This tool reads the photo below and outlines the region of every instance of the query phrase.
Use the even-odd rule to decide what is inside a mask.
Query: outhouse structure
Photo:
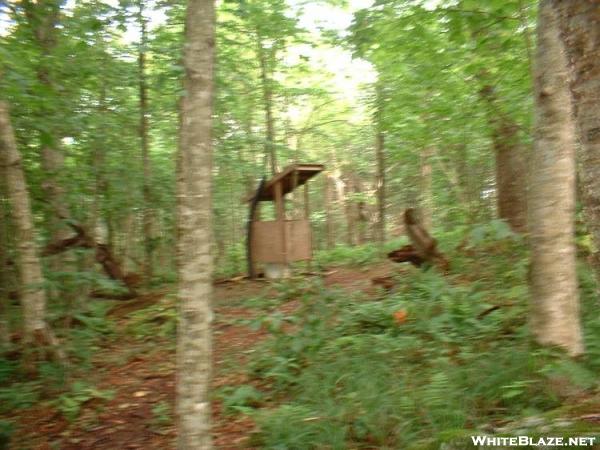
[[[263,179],[254,195],[249,199],[250,207],[247,231],[247,258],[249,277],[253,278],[257,276],[257,263],[263,263],[266,278],[282,278],[290,275],[289,263],[297,261],[308,260],[312,259],[312,236],[309,215],[309,203],[307,181],[324,170],[324,166],[320,164],[301,164],[297,163],[287,167],[268,180]],[[285,203],[285,196],[300,187],[304,185],[304,212],[301,218],[287,219]],[[260,202],[274,202],[275,220],[261,220]]]

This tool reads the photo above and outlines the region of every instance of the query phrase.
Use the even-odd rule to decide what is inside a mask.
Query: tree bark
[[[45,179],[41,186],[45,192],[47,201],[50,206],[48,222],[52,240],[64,239],[70,231],[64,222],[70,217],[68,207],[66,203],[64,189],[58,179],[64,165],[64,157],[58,146],[58,137],[54,129],[54,124],[46,122],[57,115],[53,108],[57,94],[51,68],[52,56],[58,41],[57,27],[60,17],[60,1],[56,0],[34,3],[30,0],[23,2],[26,17],[40,51],[40,59],[37,64],[36,70],[39,83],[45,87],[45,92],[49,93],[42,103],[39,120],[46,123],[46,127],[40,130],[42,144],[41,149],[41,164],[45,174]]]
[[[385,155],[384,151],[385,143],[385,139],[383,131],[382,116],[382,111],[383,107],[381,104],[383,100],[380,87],[377,87],[376,129],[375,155],[377,167],[376,172],[376,187],[377,209],[378,214],[377,219],[377,240],[382,244],[385,240],[385,203],[386,199],[385,192]]]
[[[87,228],[90,230],[96,241],[101,241],[101,233],[98,233],[98,224],[100,220],[102,205],[102,201],[105,195],[107,184],[105,173],[105,161],[106,143],[103,133],[107,131],[100,126],[99,135],[94,142],[92,150],[92,166],[94,177],[94,182],[92,186],[92,196],[93,200],[91,209],[87,223]],[[103,85],[100,89],[97,111],[100,117],[106,117],[106,95],[105,88]]]
[[[6,204],[7,200],[6,187],[4,181],[6,179],[5,168],[0,163],[0,355],[2,354],[2,350],[10,345],[10,326],[8,312],[9,298],[12,285],[12,274],[9,265],[10,258],[9,254],[9,250],[11,242],[10,236],[11,236],[8,226],[8,222],[9,218]]]
[[[367,212],[364,200],[361,197],[356,204],[357,226],[358,230],[357,237],[357,244],[361,245],[366,242],[366,232],[368,224]],[[353,178],[353,182],[354,190],[355,194],[362,194],[363,190],[362,182],[359,176],[355,174],[352,174]]]
[[[350,196],[347,194],[345,197],[344,209],[346,218],[347,229],[346,240],[348,245],[352,246],[356,244],[356,221],[357,217],[356,210],[356,205],[354,200],[351,196],[355,189],[353,185],[354,180],[351,173],[349,174],[345,174],[344,178],[344,182],[346,189]]]
[[[507,221],[513,231],[522,233],[527,231],[527,150],[518,142],[517,131],[517,126],[508,121],[504,122],[500,120],[493,132],[493,144],[495,151],[496,165],[496,201],[498,217]]]
[[[45,176],[41,185],[47,205],[46,214],[46,223],[51,242],[60,241],[68,237],[69,231],[67,223],[71,216],[64,187],[60,179],[64,166],[64,155],[60,146],[59,120],[60,114],[56,106],[60,101],[60,95],[56,87],[56,82],[53,70],[53,63],[59,38],[59,29],[61,9],[61,0],[50,0],[43,2],[33,2],[29,0],[23,2],[26,19],[34,37],[34,41],[39,50],[39,58],[35,69],[38,81],[43,88],[40,94],[41,99],[39,108],[36,112],[38,121],[43,125],[38,128],[41,144],[40,153],[41,167]],[[69,264],[73,262],[61,255],[49,261],[49,267],[54,272],[66,271]],[[59,287],[53,287],[47,291],[50,299],[55,300],[61,297],[67,298],[73,296],[72,292]]]
[[[335,246],[336,242],[334,216],[332,208],[333,208],[334,186],[334,182],[331,175],[327,172],[325,175],[325,203],[326,225],[326,248],[331,249]]]
[[[530,290],[532,303],[530,317],[531,328],[537,341],[544,345],[557,345],[573,356],[584,352],[580,325],[578,289],[575,267],[574,224],[575,200],[575,134],[567,75],[567,60],[559,34],[557,16],[550,0],[541,0],[538,23],[538,42],[535,71],[535,102],[536,106],[535,129],[535,148],[532,156],[529,205],[529,216],[531,251]]]
[[[139,130],[143,171],[143,198],[144,202],[143,211],[143,222],[144,254],[145,258],[144,267],[144,274],[147,282],[153,277],[153,255],[154,247],[153,224],[152,195],[151,197],[151,165],[149,153],[150,149],[149,138],[149,124],[148,89],[146,75],[147,24],[147,20],[144,15],[144,1],[138,0],[138,22],[140,26],[140,41],[138,54],[139,90],[139,105],[140,119]]]
[[[211,307],[212,289],[212,266],[211,243],[212,239],[211,208],[212,136],[214,47],[215,12],[213,0],[189,0],[187,8],[185,31],[184,63],[185,71],[184,88],[185,94],[181,102],[181,120],[179,158],[177,183],[178,199],[178,261],[180,312],[177,351],[178,380],[177,387],[178,450],[200,450],[212,448],[211,431],[211,407],[209,393],[212,365],[212,349],[211,326],[213,315]]]
[[[49,346],[55,358],[63,362],[65,357],[59,343],[46,321],[46,296],[43,286],[44,282],[40,261],[35,244],[36,240],[29,197],[23,170],[21,156],[17,149],[15,140],[6,103],[0,101],[0,164],[4,167],[7,189],[12,209],[12,215],[16,232],[15,238],[18,254],[18,270],[20,278],[24,325],[24,348]],[[32,354],[27,354],[25,361],[28,368],[33,369],[33,363]]]
[[[527,167],[528,161],[526,149],[519,140],[519,127],[509,115],[502,111],[500,103],[497,98],[493,86],[485,85],[480,91],[481,97],[486,101],[488,108],[488,120],[491,130],[491,138],[495,156],[496,180],[496,201],[498,217],[507,221],[514,232],[527,232]]]
[[[271,170],[273,176],[279,169],[278,167],[275,143],[275,131],[273,115],[273,94],[272,83],[269,75],[267,55],[259,36],[258,35],[257,50],[260,66],[261,82],[262,86],[266,129],[265,156],[269,159]]]
[[[553,0],[553,4],[558,12],[563,41],[570,59],[571,76],[571,89],[573,98],[579,138],[581,144],[580,161],[580,177],[588,228],[593,237],[596,249],[593,260],[598,281],[600,287],[600,3],[593,0],[582,0],[564,1]]]
[[[122,268],[120,263],[113,255],[109,246],[97,241],[92,233],[90,233],[83,227],[72,222],[71,225],[76,234],[60,241],[54,241],[48,244],[42,252],[42,256],[49,256],[59,254],[75,247],[95,249],[95,261],[101,265],[106,273],[111,279],[121,281],[129,291],[127,299],[135,298],[137,294],[135,289],[138,284],[139,275],[132,273],[126,273]]]

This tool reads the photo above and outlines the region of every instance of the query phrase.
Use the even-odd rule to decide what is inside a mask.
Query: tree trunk
[[[495,149],[496,165],[496,201],[498,217],[507,221],[513,231],[522,233],[527,231],[527,150],[518,141],[516,125],[509,122],[502,122],[494,131],[493,144]]]
[[[350,196],[346,195],[344,207],[346,219],[347,229],[346,240],[348,245],[352,246],[356,244],[356,220],[357,218],[355,200]],[[346,175],[344,178],[347,192],[351,195],[355,189],[353,183],[354,181],[351,173]]]
[[[269,159],[272,176],[279,170],[277,162],[275,143],[275,134],[273,114],[273,95],[272,84],[269,75],[267,55],[259,36],[257,41],[261,80],[265,115],[266,134],[265,151],[265,157]]]
[[[21,157],[17,149],[13,131],[10,122],[8,107],[5,102],[0,102],[0,162],[4,167],[7,189],[12,208],[12,215],[16,232],[15,240],[18,253],[18,268],[21,286],[21,300],[23,307],[24,329],[24,348],[49,346],[56,359],[64,362],[65,357],[56,338],[46,321],[46,296],[43,286],[44,282],[40,260],[37,253],[35,235],[29,197],[23,170]],[[33,369],[33,354],[28,354],[25,361],[29,369]]]
[[[10,291],[13,283],[11,282],[12,274],[9,267],[10,256],[9,255],[9,249],[11,241],[10,237],[11,235],[7,225],[9,219],[6,202],[7,202],[6,187],[3,182],[6,178],[5,169],[0,163],[0,355],[2,354],[2,350],[10,345],[10,331],[8,309]]]
[[[579,138],[581,145],[580,162],[581,185],[588,227],[594,239],[596,251],[592,258],[600,287],[600,3],[592,0],[582,1],[554,1],[553,5],[557,8],[562,37],[570,60],[572,72],[571,85]]]
[[[325,173],[325,199],[326,243],[326,249],[332,249],[335,245],[335,228],[333,212],[332,213],[334,191],[333,186],[333,182],[329,173]]]
[[[67,223],[70,218],[70,212],[64,188],[60,179],[64,166],[64,156],[59,144],[60,136],[57,130],[60,123],[57,121],[60,115],[55,106],[59,101],[59,93],[57,89],[52,64],[59,36],[60,8],[61,0],[49,0],[45,2],[34,2],[29,0],[22,2],[29,27],[31,28],[35,42],[40,52],[40,56],[35,68],[38,81],[43,87],[42,96],[37,114],[37,119],[41,125],[38,129],[41,143],[40,155],[44,179],[41,185],[47,206],[46,215],[46,224],[49,231],[51,242],[57,242],[67,238],[70,232]],[[67,266],[74,262],[67,255],[61,255],[48,260],[48,265],[53,272],[68,271]],[[52,300],[73,295],[67,289],[53,287],[47,291]]]
[[[121,221],[121,225],[117,228],[122,231],[116,233],[119,238],[116,240],[120,243],[117,247],[117,253],[120,257],[126,270],[130,270],[133,261],[138,262],[137,256],[135,252],[137,239],[136,239],[139,234],[138,220],[136,214],[132,211],[128,211],[125,217]],[[138,266],[142,266],[144,264],[138,264]]]
[[[209,393],[212,365],[212,351],[211,326],[213,315],[211,307],[212,289],[212,264],[211,245],[212,235],[211,212],[213,71],[214,65],[214,39],[215,13],[213,0],[189,0],[187,8],[185,31],[184,63],[185,71],[184,87],[185,93],[181,102],[181,120],[177,183],[178,199],[178,260],[180,312],[177,352],[178,379],[177,386],[178,450],[200,450],[212,448],[211,431],[211,407]]]
[[[496,181],[496,200],[498,217],[507,221],[514,232],[527,232],[527,186],[526,179],[528,159],[527,150],[521,143],[519,139],[519,127],[509,115],[502,111],[492,85],[485,85],[480,91],[481,97],[486,101],[488,108],[488,121],[490,125],[492,142],[495,155]]]
[[[149,154],[149,127],[148,118],[149,114],[148,101],[148,90],[146,76],[147,23],[144,13],[144,1],[138,0],[138,20],[140,27],[140,42],[138,56],[139,86],[139,101],[140,119],[139,132],[141,144],[141,151],[143,170],[143,202],[144,200],[143,212],[144,264],[144,274],[147,282],[153,277],[153,253],[154,247],[153,224],[153,216],[151,192],[151,166]]]
[[[94,182],[92,186],[92,196],[93,200],[91,209],[87,223],[87,227],[90,231],[96,241],[101,242],[102,240],[101,235],[98,231],[100,218],[102,209],[102,202],[106,192],[107,184],[105,173],[105,162],[106,142],[104,138],[105,129],[102,126],[99,130],[99,135],[94,142],[92,152],[92,166],[94,177]],[[105,87],[102,85],[99,95],[97,111],[100,117],[106,117],[107,110],[106,107],[106,96]]]
[[[535,72],[536,132],[535,146],[531,163],[529,222],[531,246],[531,262],[530,283],[532,302],[530,315],[532,331],[538,342],[545,345],[556,345],[563,348],[572,356],[583,353],[583,347],[579,315],[579,304],[575,263],[574,226],[575,198],[575,129],[573,121],[570,94],[568,89],[567,60],[559,34],[557,16],[550,0],[541,0],[538,23],[538,43]]]
[[[51,62],[58,38],[57,27],[60,15],[60,0],[50,0],[42,3],[23,2],[26,17],[40,51],[41,57],[36,66],[37,77],[40,84],[44,86],[47,95],[43,100],[38,119],[46,125],[40,131],[42,144],[41,149],[41,163],[45,176],[42,186],[45,192],[47,201],[50,207],[48,223],[51,234],[51,240],[60,240],[68,237],[69,229],[65,222],[69,217],[69,213],[65,198],[65,192],[58,179],[64,164],[64,157],[58,147],[58,137],[55,129],[55,124],[47,122],[56,116],[56,112],[52,108],[57,95],[51,69]]]
[[[368,221],[365,203],[361,197],[356,204],[357,224],[358,231],[357,236],[357,244],[361,245],[366,242],[366,232],[368,224]],[[358,175],[353,174],[353,182],[354,190],[355,194],[362,194],[363,190],[362,182]]]
[[[68,206],[66,202],[65,191],[58,179],[64,165],[64,157],[62,153],[52,146],[44,146],[41,151],[41,165],[45,175],[45,179],[42,185],[45,192],[47,201],[50,206],[49,217],[48,221],[51,234],[50,241],[57,241],[65,238],[69,235],[69,230],[65,223],[68,219],[70,215]]]
[[[251,112],[250,112],[245,115],[244,128],[248,150],[248,158],[244,151],[245,145],[239,147],[237,155],[239,164],[242,169],[242,174],[245,190],[245,196],[249,197],[253,194],[256,187],[255,173],[254,166],[255,163],[253,147],[253,118]],[[252,169],[248,169],[248,160],[252,161]]]
[[[377,219],[377,240],[382,244],[385,240],[385,203],[386,199],[385,194],[385,155],[384,153],[385,139],[382,128],[381,119],[381,106],[378,106],[377,119],[376,143],[375,148],[377,168],[376,175],[376,187],[377,209],[378,214]]]

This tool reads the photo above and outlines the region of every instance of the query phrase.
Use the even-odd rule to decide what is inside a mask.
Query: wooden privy
[[[275,278],[286,277],[289,273],[289,262],[312,259],[312,237],[309,216],[309,207],[307,181],[325,169],[321,164],[293,164],[276,174],[269,180],[263,179],[254,195],[249,199],[250,205],[249,218],[247,232],[247,257],[249,277],[254,278],[256,274],[256,263],[265,263],[265,272],[268,277]],[[286,218],[285,196],[300,186],[304,186],[304,211],[303,218],[291,220]],[[275,210],[275,220],[260,220],[260,203],[265,201],[274,202]]]

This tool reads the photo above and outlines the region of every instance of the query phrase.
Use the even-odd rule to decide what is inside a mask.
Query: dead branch
[[[437,241],[434,239],[420,222],[414,209],[410,208],[405,210],[404,217],[406,231],[410,239],[415,252],[423,260],[431,263],[439,267],[446,273],[449,269],[449,262],[446,258],[437,248]]]
[[[95,260],[102,266],[105,273],[112,279],[122,282],[127,288],[129,292],[127,293],[128,299],[136,297],[137,293],[135,289],[139,284],[139,277],[137,274],[125,273],[117,259],[114,256],[107,245],[96,242],[94,238],[80,225],[69,221],[69,226],[75,231],[75,235],[58,241],[52,242],[46,245],[42,252],[42,256],[47,256],[56,255],[75,247],[82,248],[95,249]]]
[[[406,262],[410,262],[413,266],[420,267],[425,262],[423,258],[417,252],[413,245],[407,244],[399,249],[392,251],[387,254],[388,259],[398,263]]]

